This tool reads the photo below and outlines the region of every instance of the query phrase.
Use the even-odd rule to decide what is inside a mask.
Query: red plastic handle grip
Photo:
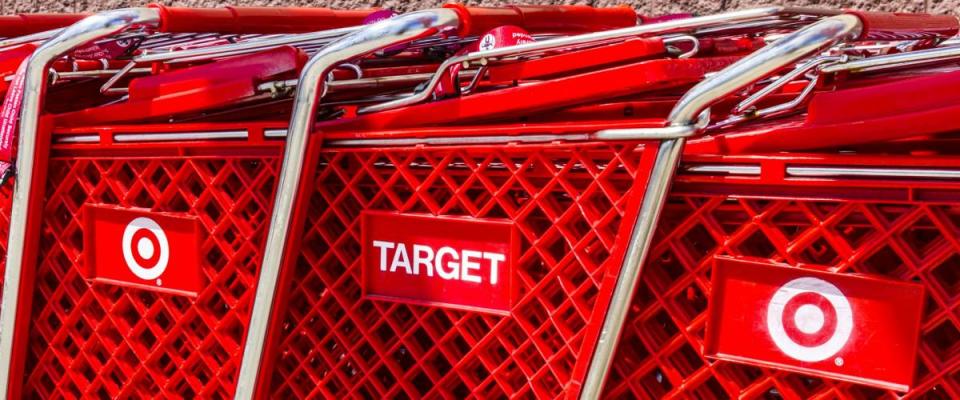
[[[859,18],[863,24],[863,28],[858,40],[904,40],[946,38],[954,36],[960,31],[960,21],[957,17],[948,15],[937,15],[914,13],[896,13],[847,11]]]
[[[0,37],[17,37],[64,27],[71,25],[87,16],[86,14],[22,14],[18,15],[0,16]]]
[[[495,7],[468,7],[458,4],[448,4],[443,7],[453,9],[460,15],[461,27],[459,34],[463,36],[478,35],[500,26],[507,25],[519,26],[532,33],[578,33],[612,29],[633,26],[637,24],[637,14],[632,8],[625,6],[602,8],[575,5],[565,6],[517,6]]]
[[[304,33],[360,25],[366,16],[377,10],[335,10],[324,8],[244,7],[196,8],[169,7],[151,3],[150,7],[159,9],[161,21],[159,29],[163,32],[177,33],[198,32],[208,32],[244,34]]]

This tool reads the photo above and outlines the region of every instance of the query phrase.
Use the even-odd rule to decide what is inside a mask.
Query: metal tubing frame
[[[271,220],[268,228],[263,260],[260,270],[252,313],[246,336],[237,387],[234,399],[241,400],[252,399],[256,392],[257,380],[275,295],[277,282],[289,233],[289,227],[302,173],[309,136],[314,120],[314,112],[326,91],[325,84],[328,73],[338,65],[381,49],[460,28],[459,16],[452,9],[434,9],[405,14],[367,26],[328,45],[311,58],[301,73],[299,85],[296,92]]]
[[[16,46],[32,43],[45,41],[62,33],[65,28],[58,28],[56,29],[35,33],[27,35],[0,40],[0,50],[4,50]]]
[[[559,38],[489,50],[473,52],[462,56],[449,58],[443,62],[425,88],[416,94],[411,96],[362,108],[357,111],[362,114],[388,110],[423,102],[430,97],[448,69],[457,64],[466,64],[477,61],[483,64],[486,60],[539,54],[552,50],[577,48],[592,45],[598,45],[645,35],[695,32],[699,29],[710,28],[722,28],[727,25],[777,17],[786,17],[796,15],[814,15],[819,16],[834,15],[836,11],[828,10],[777,6],[734,11],[712,15],[675,20]]]
[[[308,33],[288,35],[258,39],[254,39],[237,43],[216,46],[147,54],[134,57],[132,61],[138,64],[157,62],[170,62],[195,60],[244,54],[270,48],[286,45],[295,45],[315,42],[325,40],[333,40],[356,31],[361,27],[347,27]]]
[[[794,166],[787,164],[785,168],[786,176],[791,177],[813,178],[856,177],[909,178],[938,179],[960,179],[960,169],[930,168],[919,168],[901,167],[895,168],[865,167],[807,166]],[[746,175],[757,176],[762,173],[762,166],[758,164],[740,165],[718,164],[695,164],[683,167],[685,171],[693,173],[712,174]]]
[[[16,162],[17,177],[13,189],[6,264],[0,310],[0,396],[8,396],[11,378],[21,379],[10,375],[13,359],[13,344],[20,292],[21,274],[24,262],[29,206],[31,200],[34,162],[36,158],[39,123],[49,68],[53,61],[69,51],[92,41],[119,33],[133,25],[155,25],[161,20],[157,10],[148,8],[130,8],[104,12],[86,18],[67,28],[35,50],[29,61],[26,73],[18,140],[18,156]]]
[[[891,54],[847,61],[843,63],[837,63],[825,66],[819,71],[823,74],[830,74],[843,72],[858,73],[872,72],[905,67],[926,65],[960,58],[960,46],[955,45]]]
[[[651,244],[654,230],[668,193],[670,183],[679,163],[685,138],[662,140],[646,189],[623,262],[582,389],[580,399],[599,399],[634,294]],[[810,54],[845,40],[857,37],[862,29],[862,22],[854,15],[838,15],[822,20],[783,37],[772,44],[744,58],[690,89],[677,103],[668,117],[671,126],[690,126],[715,102],[793,63]]]

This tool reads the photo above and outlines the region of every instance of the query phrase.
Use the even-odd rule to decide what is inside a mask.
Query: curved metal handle
[[[790,65],[813,52],[832,46],[843,40],[854,39],[860,34],[861,26],[860,19],[852,15],[839,15],[824,19],[781,38],[772,44],[742,59],[692,88],[680,99],[671,112],[668,118],[672,125],[690,125],[697,119],[697,115],[714,103],[778,70]]]
[[[690,89],[678,102],[669,115],[669,127],[662,128],[634,129],[632,133],[651,135],[664,129],[705,125],[703,116],[709,115],[709,107],[716,102],[770,74],[783,68],[814,52],[836,44],[847,39],[854,39],[860,34],[861,24],[859,19],[851,15],[839,15],[824,19],[788,35],[730,66]],[[643,200],[631,233],[630,240],[592,358],[587,376],[583,383],[581,399],[599,399],[634,294],[642,272],[642,268],[648,254],[654,231],[667,196],[668,189],[681,155],[685,139],[677,138],[662,141],[645,191]]]
[[[28,205],[31,201],[34,162],[36,154],[39,119],[44,97],[48,69],[52,62],[69,51],[92,41],[119,33],[133,25],[155,25],[160,21],[156,10],[145,8],[131,8],[105,12],[88,17],[67,28],[38,48],[30,58],[27,66],[18,140],[18,157],[16,163],[18,174],[14,187],[12,199],[6,266],[2,296],[3,307],[0,311],[0,396],[9,395],[15,325],[17,310],[28,220]]]
[[[311,58],[302,71],[295,98],[273,209],[250,322],[247,332],[235,399],[253,399],[255,388],[279,273],[288,236],[295,200],[302,174],[309,134],[313,124],[315,111],[326,90],[325,80],[329,72],[339,64],[395,45],[412,41],[459,28],[460,23],[457,13],[449,9],[436,9],[405,14],[367,26],[328,45]]]

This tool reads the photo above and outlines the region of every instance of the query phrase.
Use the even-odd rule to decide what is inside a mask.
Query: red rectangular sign
[[[912,383],[917,353],[924,295],[922,285],[882,278],[828,272],[760,262],[718,258],[712,276],[712,296],[709,306],[704,353],[709,357],[815,375],[906,392]]]
[[[119,285],[136,287],[155,291],[195,296],[205,285],[201,267],[200,249],[201,237],[199,221],[196,217],[153,212],[140,209],[129,209],[112,206],[84,205],[84,223],[85,257],[89,279],[96,281]]]
[[[513,258],[517,242],[512,222],[468,218],[366,211],[361,216],[362,242],[362,277],[364,294],[369,298],[435,306],[440,306],[505,315],[509,314],[514,296]]]

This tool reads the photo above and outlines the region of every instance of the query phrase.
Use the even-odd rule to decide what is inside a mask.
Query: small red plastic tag
[[[7,91],[0,114],[0,176],[6,175],[12,166],[14,154],[14,139],[15,137],[24,94],[25,78],[29,58],[22,61]]]
[[[72,58],[84,60],[98,60],[113,59],[129,52],[139,45],[140,39],[113,39],[96,43],[92,43],[88,45],[75,50],[71,54]]]
[[[492,29],[482,36],[477,43],[477,50],[484,51],[534,42],[534,38],[525,30],[519,27],[510,25],[506,25]]]
[[[520,27],[509,25],[505,25],[493,29],[482,35],[478,41],[473,43],[457,52],[456,55],[462,55],[478,51],[483,51],[535,42],[534,38],[526,31]],[[457,65],[451,66],[444,78],[440,80],[434,92],[437,98],[443,98],[450,94],[459,93],[459,87],[460,83],[458,78],[461,65]]]

